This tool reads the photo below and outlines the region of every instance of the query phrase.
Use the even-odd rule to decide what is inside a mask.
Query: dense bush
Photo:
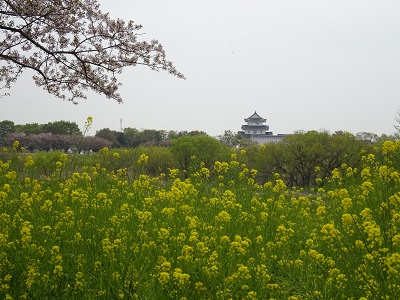
[[[180,168],[189,174],[198,169],[201,164],[207,168],[210,168],[215,161],[226,157],[229,151],[227,147],[221,144],[218,140],[206,135],[197,135],[193,136],[184,136],[172,141],[171,149],[172,153]]]

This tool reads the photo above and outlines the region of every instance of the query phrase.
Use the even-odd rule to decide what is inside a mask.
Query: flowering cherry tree
[[[85,91],[89,89],[122,103],[122,98],[117,91],[120,84],[116,77],[124,67],[140,65],[146,66],[153,70],[164,70],[180,78],[185,78],[166,58],[165,52],[161,44],[156,39],[149,42],[138,40],[139,32],[142,26],[131,21],[127,22],[119,19],[115,20],[111,19],[108,14],[101,12],[97,0],[0,0],[0,76],[1,88],[9,88],[27,68],[34,71],[33,79],[36,85],[59,98],[77,103],[77,99],[86,99]]]

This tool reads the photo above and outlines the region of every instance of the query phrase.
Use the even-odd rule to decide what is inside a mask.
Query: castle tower
[[[263,118],[256,113],[258,112],[254,112],[251,116],[245,119],[244,119],[247,124],[241,126],[242,132],[245,136],[258,135],[268,135],[272,134],[272,132],[268,132],[269,128],[269,126],[265,124],[266,120],[267,119]]]

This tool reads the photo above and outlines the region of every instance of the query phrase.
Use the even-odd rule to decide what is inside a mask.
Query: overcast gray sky
[[[400,105],[400,0],[337,0],[333,1],[313,0],[249,0],[245,1],[223,0],[184,1],[178,0],[129,1],[125,0],[100,0],[102,11],[107,12],[114,18],[130,19],[143,25],[143,40],[158,39],[163,45],[169,58],[188,80],[182,80],[162,72],[154,72],[143,66],[126,69],[120,78],[124,85],[119,89],[125,103],[121,104],[94,93],[89,93],[88,99],[76,106],[53,97],[34,85],[28,72],[11,89],[11,96],[0,98],[0,120],[12,120],[17,124],[44,123],[62,120],[77,122],[81,128],[88,115],[94,118],[92,134],[104,127],[119,131],[121,117],[123,127],[133,127],[138,129],[201,130],[213,136],[223,134],[224,130],[238,131],[246,118],[255,111],[265,118],[273,133],[291,133],[298,130],[345,130],[355,134],[360,131],[393,134],[396,112]]]

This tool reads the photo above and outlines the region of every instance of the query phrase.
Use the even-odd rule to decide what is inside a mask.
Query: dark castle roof
[[[243,119],[247,122],[253,122],[257,121],[262,122],[266,122],[266,119],[261,117],[261,116],[258,115],[256,111],[251,116],[245,119]]]

